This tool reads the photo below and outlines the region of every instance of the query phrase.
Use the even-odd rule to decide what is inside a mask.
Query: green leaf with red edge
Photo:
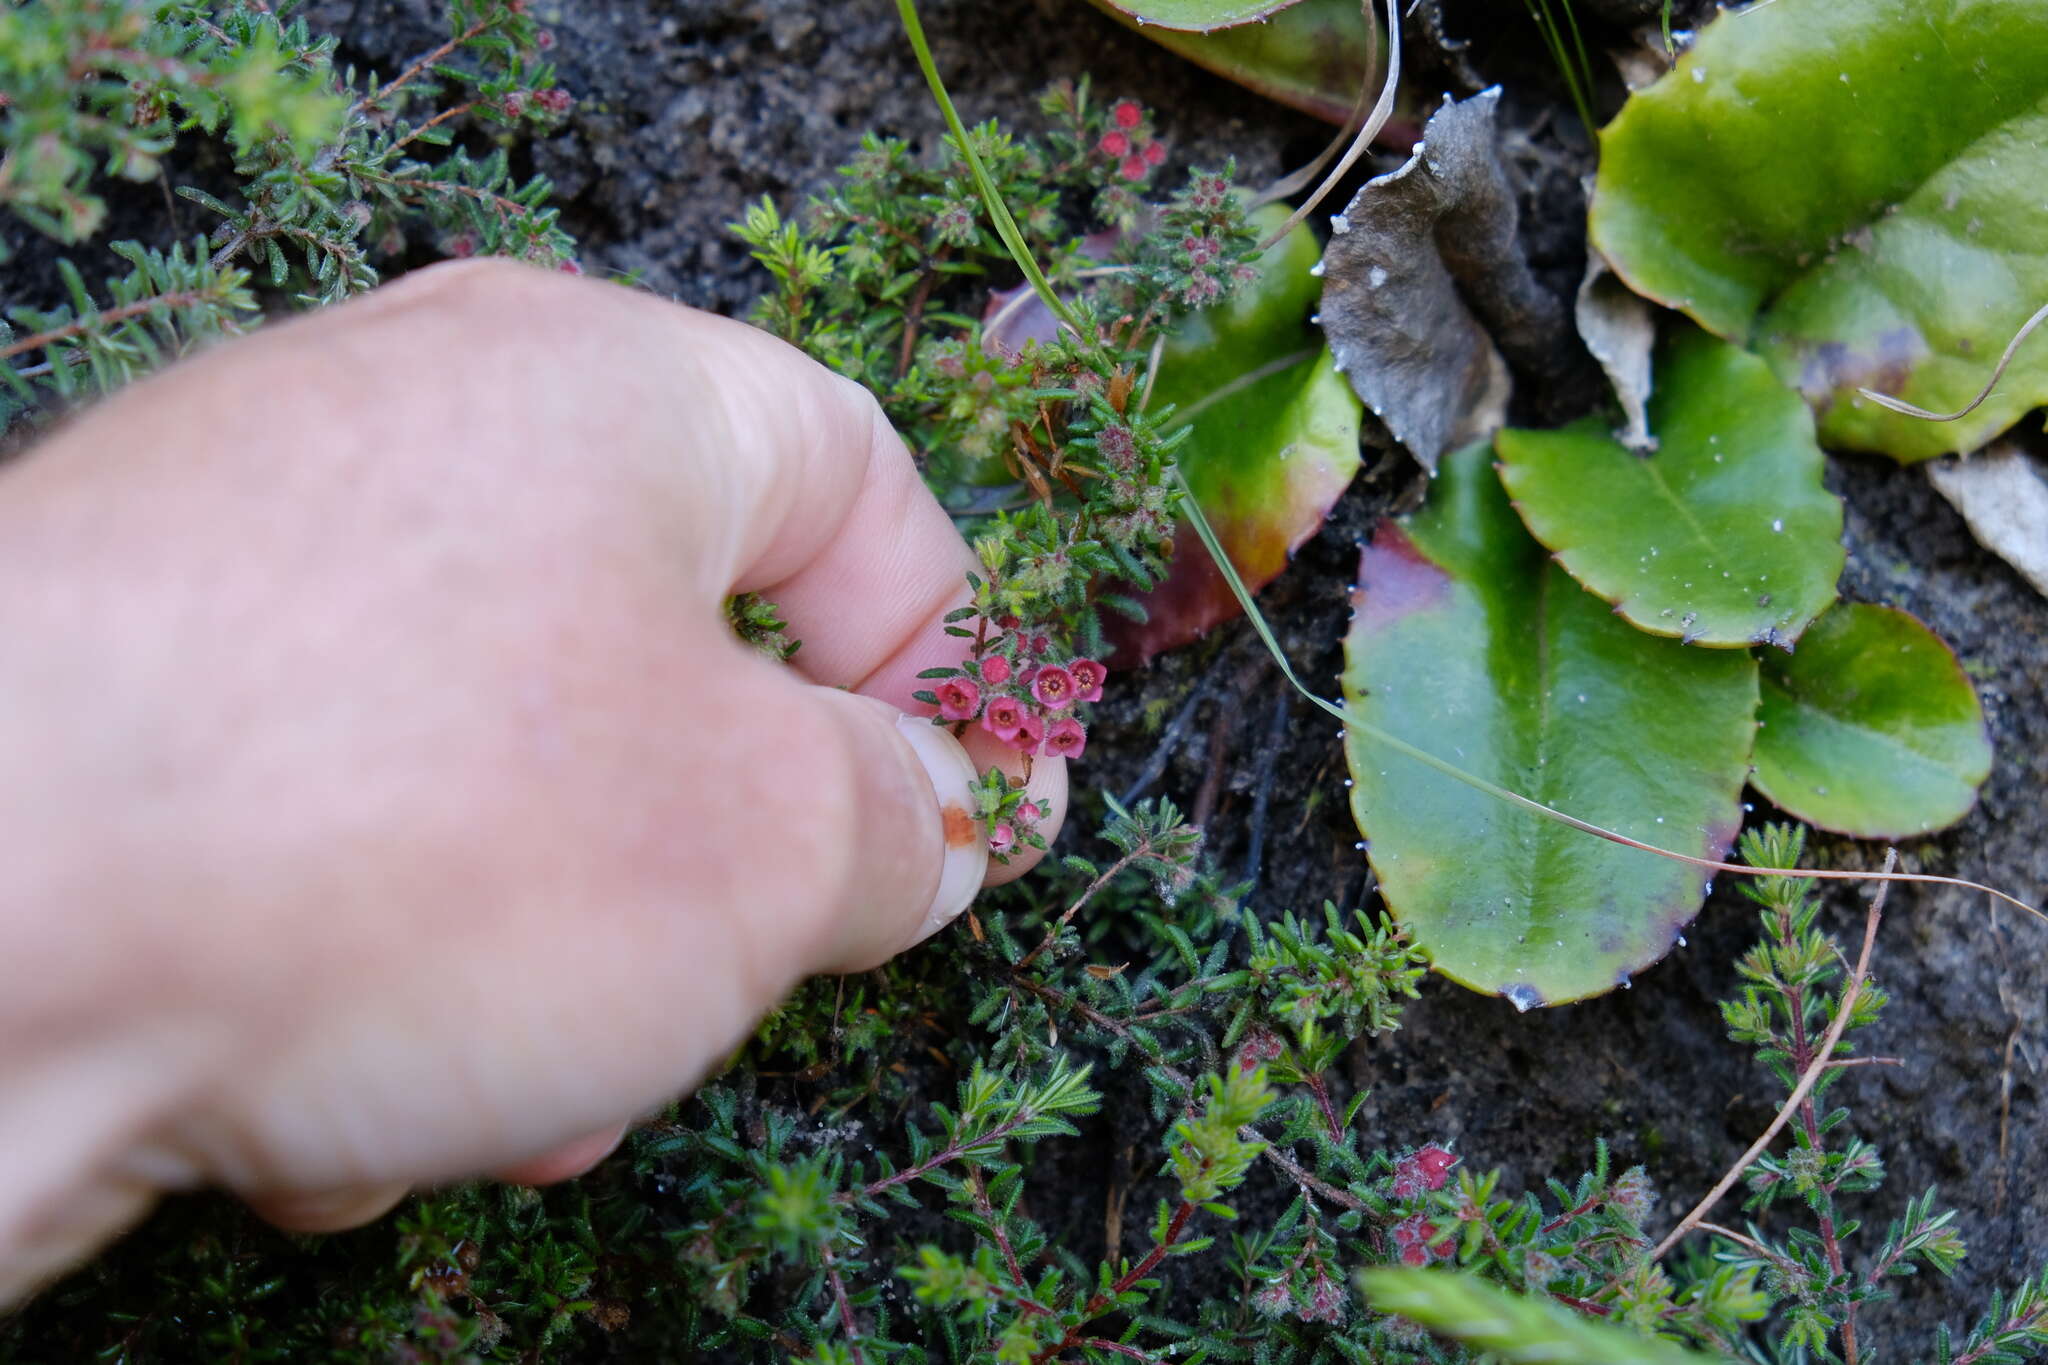
[[[1759,792],[1790,814],[1815,826],[1861,838],[1894,839],[1928,833],[1953,823],[1969,811],[1993,761],[1981,707],[1967,676],[1947,645],[1904,610],[1868,604],[1841,604],[1819,617],[1790,656],[1771,652],[1763,662],[1761,722],[1752,781]]]
[[[1344,123],[1363,88],[1376,88],[1382,79],[1387,45],[1382,34],[1377,65],[1371,64],[1364,14],[1358,0],[1301,0],[1262,22],[1204,33],[1165,28],[1153,23],[1140,24],[1109,0],[1090,0],[1099,8],[1177,55],[1265,97],[1333,123]]]
[[[1425,508],[1402,522],[1383,522],[1362,557],[1343,681],[1347,704],[1359,718],[1500,786],[1645,842],[1697,857],[1722,857],[1741,823],[1740,796],[1755,732],[1757,664],[1747,651],[1694,649],[1635,630],[1572,580],[1523,529],[1478,443],[1446,457]],[[1578,832],[1457,782],[1354,731],[1347,738],[1353,809],[1389,908],[1446,976],[1526,1008],[1604,993],[1665,954],[1703,899],[1705,871]]]
[[[1099,0],[1102,6],[1143,26],[1197,32],[1207,32],[1256,22],[1296,4],[1299,0]]]
[[[1294,551],[1314,533],[1358,469],[1360,404],[1307,320],[1320,288],[1310,272],[1320,252],[1310,231],[1299,226],[1256,262],[1257,277],[1229,302],[1193,315],[1173,334],[1163,354],[1150,404],[1155,412],[1170,402],[1191,430],[1176,454],[1186,479],[1247,587],[1255,591],[1282,572]],[[1122,662],[1141,662],[1192,639],[1240,612],[1236,598],[1197,538],[1185,525],[1177,533],[1172,565],[1165,581],[1140,599],[1149,615],[1143,626],[1119,620],[1108,623]],[[1285,221],[1286,209],[1275,204],[1251,216],[1254,228],[1269,232]]]
[[[2048,27],[2040,0],[1781,0],[1720,15],[1663,79],[1632,97],[1601,135],[1601,157],[1591,212],[1591,240],[1634,289],[1689,314],[1722,337],[1754,347],[1818,409],[1823,443],[1918,460],[1979,446],[2048,397],[2048,335],[2025,343],[1989,400],[1963,420],[1939,424],[1887,411],[1856,392],[1865,386],[1940,413],[1962,408],[1990,377],[2001,351],[2048,296]]]
[[[1593,417],[1557,431],[1503,430],[1495,436],[1503,483],[1531,533],[1556,553],[1567,572],[1641,630],[1711,646],[1788,645],[1831,603],[1844,561],[1842,504],[1822,483],[1823,459],[1806,406],[1757,357],[1690,327],[1670,337],[1658,354],[1649,415],[1657,450],[1640,456],[1615,439],[1609,422]]]

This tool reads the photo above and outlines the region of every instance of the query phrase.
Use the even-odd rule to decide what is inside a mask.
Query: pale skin
[[[69,420],[0,480],[0,1154],[0,1307],[75,1263],[173,1189],[216,1184],[291,1230],[332,1230],[375,1218],[415,1186],[487,1173],[534,1184],[573,1176],[610,1151],[628,1120],[696,1084],[805,975],[870,967],[940,928],[980,885],[1021,875],[1034,855],[995,865],[941,816],[996,749],[901,720],[921,670],[961,659],[940,618],[966,601],[970,555],[869,396],[761,332],[619,288],[497,262],[429,270],[360,301],[214,349]],[[733,590],[766,591],[805,644],[791,669],[735,641],[721,607]],[[1066,799],[1063,762],[1037,758],[1031,780],[1054,833]]]

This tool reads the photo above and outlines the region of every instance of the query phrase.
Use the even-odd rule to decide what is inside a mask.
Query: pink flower
[[[1164,143],[1156,140],[1147,144],[1142,151],[1142,157],[1147,164],[1154,167],[1158,166],[1165,160],[1167,152]]]
[[[1131,145],[1129,137],[1124,132],[1112,131],[1103,135],[1098,144],[1098,150],[1105,155],[1114,158],[1123,158],[1131,153]]]
[[[1013,733],[1004,737],[1006,743],[1020,752],[1030,753],[1038,749],[1045,738],[1045,728],[1043,720],[1035,714],[1022,710],[1020,705],[1019,721]]]
[[[955,677],[940,682],[934,690],[938,701],[940,714],[946,719],[957,721],[972,720],[980,710],[981,694],[979,686],[969,678]]]
[[[1027,799],[1018,804],[1015,814],[1017,819],[1027,825],[1033,825],[1044,818],[1044,810],[1036,803]]]
[[[1142,155],[1133,154],[1124,158],[1119,165],[1118,173],[1124,180],[1135,182],[1145,179],[1150,170]]]
[[[1009,679],[1011,672],[1011,663],[1005,656],[998,654],[991,654],[982,658],[979,665],[982,680],[992,686],[999,686]]]
[[[1030,685],[1032,693],[1039,703],[1051,710],[1060,710],[1073,704],[1076,699],[1077,685],[1075,675],[1063,666],[1048,665],[1038,670]]]
[[[1292,1311],[1292,1301],[1286,1285],[1280,1281],[1268,1284],[1253,1295],[1252,1305],[1256,1311],[1265,1316],[1276,1318]]]
[[[1300,1315],[1305,1321],[1335,1324],[1343,1320],[1345,1305],[1344,1294],[1340,1287],[1321,1272],[1319,1268],[1308,1295],[1308,1306]]]
[[[1056,720],[1046,733],[1043,746],[1040,752],[1048,756],[1057,756],[1076,760],[1085,752],[1086,732],[1081,723],[1070,717]]]
[[[1637,1226],[1641,1226],[1654,1206],[1656,1199],[1655,1191],[1642,1167],[1632,1167],[1616,1178],[1609,1190],[1608,1201],[1611,1207]]]
[[[1136,128],[1143,119],[1143,110],[1136,100],[1124,99],[1116,102],[1111,108],[1111,116],[1118,127],[1127,130]]]
[[[988,841],[990,852],[1000,855],[1007,853],[1016,844],[1016,833],[1012,826],[1007,823],[998,823],[991,831]]]
[[[1026,721],[1035,719],[1026,710],[1022,702],[1018,698],[1004,696],[992,698],[982,716],[982,726],[1003,741],[1014,744],[1020,729]]]
[[[1391,1227],[1390,1233],[1397,1246],[1401,1248],[1401,1258],[1406,1265],[1417,1266],[1425,1264],[1433,1257],[1439,1259],[1450,1257],[1454,1251],[1454,1239],[1448,1239],[1440,1246],[1429,1245],[1434,1231],[1423,1214],[1417,1213]],[[1420,1253],[1419,1257],[1411,1253]]]
[[[1246,1035],[1239,1046],[1235,1059],[1240,1072],[1251,1072],[1266,1062],[1279,1058],[1284,1050],[1284,1044],[1278,1035],[1267,1029],[1255,1028]]]
[[[1107,461],[1120,470],[1129,469],[1135,461],[1135,444],[1133,436],[1129,429],[1121,424],[1109,423],[1104,426],[1097,437],[1097,447]]]
[[[1106,668],[1099,662],[1085,658],[1072,661],[1068,666],[1076,686],[1076,700],[1086,703],[1094,703],[1101,699],[1103,683],[1106,679]]]

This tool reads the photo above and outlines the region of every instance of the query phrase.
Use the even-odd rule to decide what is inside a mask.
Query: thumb
[[[812,735],[808,749],[786,749],[784,759],[811,793],[786,835],[804,849],[818,881],[810,901],[823,919],[802,930],[808,942],[792,945],[792,955],[808,972],[865,970],[931,935],[960,915],[984,885],[1007,879],[1005,866],[990,857],[987,825],[976,807],[977,772],[997,765],[1013,776],[1027,776],[1026,759],[973,731],[964,745],[949,729],[875,698],[789,679],[792,696],[785,714],[810,712],[800,727]],[[1062,762],[1040,760],[1030,767],[1024,795],[1044,810],[1047,829],[1057,828],[1067,796]]]

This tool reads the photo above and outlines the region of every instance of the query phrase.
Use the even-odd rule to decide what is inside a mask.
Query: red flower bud
[[[1098,150],[1105,155],[1114,158],[1126,157],[1132,149],[1128,136],[1122,132],[1112,131],[1103,135],[1098,144]]]
[[[1163,142],[1155,140],[1150,142],[1144,147],[1142,155],[1146,163],[1155,167],[1163,163],[1167,154],[1166,148]]]
[[[1009,679],[1011,672],[1011,664],[1005,656],[998,654],[991,654],[983,657],[979,665],[982,680],[992,686],[999,686]]]
[[[1436,1143],[1430,1143],[1421,1148],[1413,1155],[1412,1159],[1425,1188],[1432,1191],[1441,1189],[1447,1181],[1449,1172],[1459,1159],[1456,1155]]]
[[[1111,117],[1118,127],[1127,130],[1136,128],[1143,119],[1143,110],[1136,100],[1124,99],[1116,102],[1111,108]]]
[[[1144,179],[1148,173],[1149,169],[1142,155],[1134,154],[1123,159],[1118,168],[1119,176],[1128,181],[1139,181]]]

